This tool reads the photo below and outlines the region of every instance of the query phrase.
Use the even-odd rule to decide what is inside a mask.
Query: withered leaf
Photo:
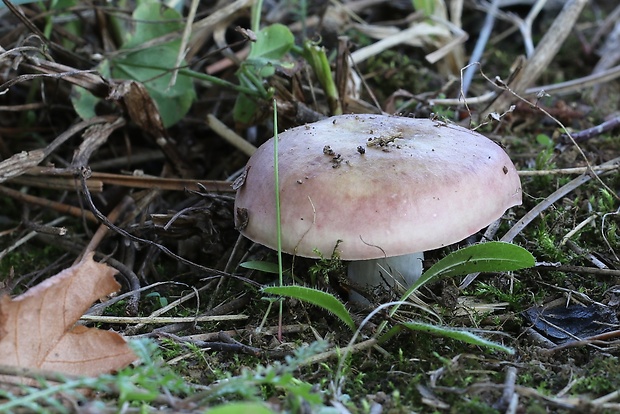
[[[0,364],[49,370],[70,374],[93,376],[118,370],[126,366],[137,358],[122,337],[114,332],[74,325],[94,301],[118,290],[120,286],[113,277],[117,271],[107,265],[95,262],[91,253],[77,264],[61,272],[13,299],[7,296],[0,297]]]

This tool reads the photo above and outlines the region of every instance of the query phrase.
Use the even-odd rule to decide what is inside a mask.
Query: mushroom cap
[[[514,165],[501,147],[480,134],[459,126],[432,120],[382,115],[359,114],[336,116],[279,133],[278,147],[282,240],[282,250],[287,253],[307,257],[330,257],[336,248],[342,260],[361,260],[400,255],[437,248],[457,242],[475,233],[499,218],[510,207],[521,204],[521,184]],[[243,176],[236,182],[235,226],[249,239],[273,249],[277,248],[276,212],[274,182],[274,145],[273,138],[260,147],[249,160]]]

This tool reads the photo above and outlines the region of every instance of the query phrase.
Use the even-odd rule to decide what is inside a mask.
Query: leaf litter
[[[138,82],[107,79],[91,71],[77,68],[94,68],[99,60],[83,61],[85,49],[67,50],[71,38],[69,26],[53,24],[52,36],[67,36],[68,42],[50,40],[29,19],[35,20],[42,6],[23,6],[30,14],[22,14],[23,25],[15,28],[17,40],[32,31],[40,36],[40,45],[50,45],[50,54],[18,50],[25,45],[38,47],[32,37],[30,43],[15,41],[11,46],[16,48],[2,55],[15,64],[0,75],[6,89],[0,99],[3,99],[3,122],[23,132],[20,140],[0,136],[4,161],[0,162],[1,193],[23,203],[50,206],[50,201],[73,209],[71,214],[96,220],[91,213],[80,208],[73,168],[55,168],[51,161],[61,166],[92,167],[84,192],[91,191],[95,202],[110,206],[96,217],[112,229],[96,250],[112,249],[120,245],[126,260],[118,266],[128,280],[138,281],[142,290],[158,285],[153,295],[140,298],[140,312],[165,312],[175,307],[180,313],[189,309],[199,316],[225,314],[237,309],[248,312],[252,319],[243,326],[227,324],[175,323],[158,328],[138,324],[124,331],[156,337],[160,347],[178,350],[174,357],[167,357],[167,363],[185,361],[194,381],[210,387],[205,393],[218,396],[218,388],[228,383],[222,379],[239,373],[246,361],[237,364],[224,351],[236,353],[235,358],[252,342],[251,354],[265,359],[290,355],[293,344],[300,350],[317,336],[329,337],[334,344],[346,342],[349,332],[324,313],[296,298],[284,302],[284,326],[262,326],[273,321],[273,314],[260,307],[261,301],[252,286],[272,283],[264,274],[257,274],[256,269],[241,270],[236,266],[249,256],[250,261],[264,259],[265,251],[244,244],[232,229],[231,198],[224,193],[245,159],[240,145],[220,146],[214,120],[258,144],[271,135],[265,113],[269,113],[266,103],[273,97],[277,100],[283,127],[302,125],[334,112],[324,83],[311,77],[314,69],[305,67],[300,58],[292,69],[284,67],[280,54],[252,74],[258,79],[237,79],[240,89],[221,87],[227,79],[235,79],[239,63],[226,47],[235,45],[230,30],[238,24],[247,27],[248,1],[229,2],[223,8],[202,4],[188,41],[187,68],[164,68],[159,55],[149,56],[147,50],[122,50],[128,38],[114,39],[112,24],[89,28],[100,33],[78,45],[91,47],[110,63],[122,65],[111,69],[115,79],[140,72]],[[617,101],[613,93],[619,70],[614,61],[603,70],[606,77],[574,79],[591,65],[583,53],[571,58],[579,64],[558,67],[556,51],[548,52],[553,68],[541,77],[531,61],[525,66],[515,64],[514,71],[508,69],[513,50],[498,38],[485,51],[482,64],[474,66],[482,72],[503,75],[513,72],[505,81],[483,84],[475,79],[465,109],[457,85],[449,80],[459,77],[465,32],[472,38],[478,29],[470,21],[474,15],[471,9],[455,10],[465,2],[444,2],[450,5],[449,21],[446,11],[435,7],[444,1],[413,1],[436,10],[416,14],[407,2],[377,2],[379,5],[361,4],[366,2],[343,2],[326,8],[311,4],[307,21],[290,21],[284,14],[271,10],[266,22],[282,21],[282,30],[290,28],[298,41],[299,29],[292,29],[302,22],[303,30],[313,30],[319,22],[333,25],[335,34],[353,36],[353,43],[329,44],[329,35],[322,38],[326,41],[320,45],[330,54],[337,51],[337,62],[343,63],[334,73],[338,79],[338,93],[331,97],[347,112],[398,112],[426,118],[431,111],[440,119],[448,119],[453,111],[466,116],[480,114],[491,100],[514,100],[509,88],[516,89],[524,97],[540,96],[535,102],[519,102],[514,111],[505,112],[508,105],[493,103],[495,115],[485,130],[504,144],[523,169],[532,168],[548,180],[546,186],[537,186],[538,177],[523,180],[530,196],[523,208],[512,211],[501,225],[517,222],[514,229],[505,234],[505,227],[498,230],[534,252],[538,259],[550,261],[553,266],[539,266],[531,272],[483,275],[485,286],[477,279],[465,292],[446,282],[423,293],[431,298],[451,287],[456,291],[457,304],[472,296],[481,301],[496,303],[498,299],[510,304],[507,310],[497,311],[493,315],[467,305],[464,313],[462,308],[432,313],[449,324],[504,332],[507,344],[517,348],[518,359],[498,358],[439,338],[408,334],[366,353],[356,353],[350,371],[335,379],[328,365],[319,368],[320,381],[316,379],[316,372],[288,372],[282,377],[282,367],[270,363],[263,370],[245,371],[227,384],[237,384],[236,396],[255,398],[253,393],[242,390],[258,378],[272,378],[262,385],[281,387],[273,394],[277,397],[285,395],[289,404],[302,394],[294,388],[299,375],[304,386],[328,379],[339,385],[325,393],[333,397],[332,404],[344,413],[355,408],[353,403],[346,404],[343,396],[372,405],[371,412],[389,409],[395,405],[405,411],[429,412],[437,409],[480,411],[484,410],[524,410],[544,405],[543,410],[580,409],[579,402],[569,394],[574,391],[583,395],[584,404],[591,402],[605,409],[608,402],[614,403],[613,389],[605,396],[606,389],[594,381],[608,380],[608,385],[620,384],[612,359],[619,354],[613,340],[605,343],[582,341],[573,352],[556,352],[554,359],[539,350],[541,343],[525,340],[528,324],[514,315],[515,305],[527,298],[527,305],[547,301],[554,295],[553,285],[568,285],[567,304],[581,300],[576,291],[590,289],[588,293],[614,310],[613,299],[608,301],[603,295],[618,296],[618,288],[606,286],[617,276],[617,201],[602,205],[596,191],[606,191],[594,184],[590,166],[581,168],[591,175],[582,175],[579,185],[564,191],[565,179],[549,179],[550,174],[573,174],[556,168],[555,161],[562,166],[582,165],[586,154],[590,162],[617,170],[617,161],[612,165],[603,164],[617,155],[617,135],[600,139],[599,132],[579,142],[587,151],[571,159],[574,147],[553,157],[553,162],[540,161],[539,155],[547,154],[557,136],[566,132],[547,121],[541,105],[553,100],[557,104],[562,91],[578,91],[586,88],[584,81],[595,82],[601,93],[597,95],[596,107],[600,114],[580,105],[574,110],[566,104],[558,109],[564,118],[551,110],[547,112],[573,128],[582,129],[612,115],[609,123],[617,129]],[[70,301],[66,293],[38,293],[41,302],[34,305],[35,315],[28,316],[33,322],[52,314],[58,345],[65,341],[73,347],[80,338],[91,335],[82,333],[85,328],[75,324],[77,314],[85,311],[87,302],[74,309],[70,319],[63,311]],[[60,352],[57,357],[42,333],[28,332],[17,328],[36,326],[32,322],[1,322],[2,335],[12,330],[20,349],[8,348],[40,369],[61,369],[45,363],[72,362],[71,356]],[[203,56],[207,67],[225,62],[218,81],[202,79],[194,84],[197,94],[187,88],[168,90],[169,71],[176,71],[184,78],[191,70],[200,70]],[[590,2],[607,12],[613,5],[617,9],[609,13],[589,45],[586,39],[591,30],[579,25],[565,24],[565,30],[578,33],[584,48],[596,47],[607,33],[603,28],[620,14],[620,8],[602,0]],[[365,56],[352,68],[346,50],[368,51],[362,35],[368,36],[366,43],[379,46],[388,44],[397,51],[381,66],[381,55]],[[141,44],[130,45],[140,49],[146,42],[161,47],[174,45],[165,51],[165,56],[183,56],[186,50],[176,50],[180,31],[174,31],[153,40],[138,35]],[[70,242],[67,237],[45,238],[39,234],[35,240],[79,252],[89,243],[81,233]],[[117,205],[119,186],[133,190],[129,195],[136,203],[131,213],[112,220],[112,212]],[[153,255],[159,244],[190,258],[204,267],[174,261],[178,268]],[[98,103],[67,100],[67,84],[83,87],[99,99]],[[247,130],[234,120],[233,103],[239,96],[247,96],[241,108],[251,110]],[[595,268],[597,262],[580,253],[578,258],[552,238],[570,238],[592,256],[591,250],[602,267]],[[39,115],[32,124],[17,122],[20,117],[8,115],[27,110],[20,96],[34,96],[36,108],[31,105],[28,114]],[[192,294],[161,288],[160,282],[174,279],[198,287]],[[420,61],[431,61],[432,51],[448,53],[449,61],[419,72]],[[84,135],[82,146],[71,164],[72,142],[79,139],[77,134],[94,124],[106,124],[104,130],[92,128]],[[131,21],[131,10],[109,10],[101,5],[98,12],[111,22],[121,13],[127,22]],[[596,355],[612,355],[604,370],[584,371],[581,369],[596,362]],[[530,134],[546,134],[551,145],[543,148],[527,141]],[[89,363],[94,354],[81,348],[74,355],[85,359],[74,363]],[[519,18],[511,13],[497,14],[516,29]],[[44,191],[63,183],[64,195],[61,197]],[[283,400],[272,399],[269,406],[280,410],[289,407]],[[548,1],[548,4],[582,5],[584,0]],[[296,278],[304,273],[308,264],[297,258]],[[283,331],[290,343],[279,343],[273,339],[276,331]],[[51,297],[63,313],[46,313]],[[402,74],[405,79],[392,90],[387,84]],[[25,305],[30,299],[29,292],[12,300]],[[166,22],[178,28],[178,14],[170,15]],[[111,290],[91,292],[90,303]],[[428,85],[424,77],[430,74],[442,84]],[[160,5],[150,6],[148,15],[160,15]],[[554,13],[545,11],[541,25],[547,25]],[[52,8],[51,18],[64,17],[64,11]],[[186,187],[195,191],[190,196],[168,190],[183,190]],[[54,103],[64,103],[51,109],[45,108],[53,95]],[[391,20],[403,11],[409,14],[405,20]],[[604,175],[613,191],[618,182]],[[584,265],[567,270],[564,263],[577,263]],[[76,124],[76,112],[89,120]],[[21,348],[24,334],[33,344]],[[601,105],[602,100],[613,103],[613,111]],[[187,116],[188,102],[199,96]],[[26,187],[28,193],[10,189],[10,186]],[[546,87],[533,86],[535,81],[550,82]],[[45,85],[38,96],[35,80]],[[3,297],[1,304],[20,308]],[[155,71],[161,69],[162,78],[154,82]],[[350,15],[364,23],[352,26]],[[391,96],[381,109],[382,94]],[[171,398],[161,403],[173,406],[178,403]],[[524,7],[534,1],[512,1]],[[581,221],[587,209],[592,221]],[[28,225],[29,216],[14,219]],[[116,251],[110,255],[110,262],[122,255]],[[446,253],[430,253],[432,261]],[[298,17],[301,10],[289,10],[290,15]],[[327,65],[327,74],[331,80],[333,66]],[[544,45],[554,32],[537,42]],[[210,47],[212,31],[217,50]],[[426,47],[423,54],[410,45]],[[166,24],[155,27],[157,37]],[[574,142],[561,136],[566,147]],[[95,39],[106,39],[105,49]],[[589,379],[592,372],[606,373]],[[606,354],[595,354],[601,345]],[[375,346],[375,339],[369,339],[368,347]],[[596,241],[604,237],[608,247]],[[211,182],[199,179],[209,177],[218,180]],[[44,120],[52,118],[52,129]],[[191,402],[200,400],[198,396],[187,399]],[[372,39],[386,39],[388,42],[374,42]],[[32,206],[32,213],[44,210]],[[429,298],[415,298],[420,304]],[[8,24],[0,30],[10,32]],[[340,353],[337,349],[330,352],[331,356]],[[141,71],[140,66],[149,66],[147,71]],[[293,45],[285,42],[287,52]],[[380,33],[369,29],[387,29]],[[319,38],[318,30],[310,38]],[[250,50],[249,41],[241,41]],[[66,131],[53,140],[58,131]],[[155,392],[170,396],[165,390]],[[560,189],[550,196],[553,187]],[[539,280],[552,282],[544,286]],[[169,127],[176,119],[180,124]],[[32,86],[32,94],[24,93]],[[172,120],[163,119],[172,113]],[[600,223],[610,223],[607,229]],[[495,238],[495,233],[483,237]]]

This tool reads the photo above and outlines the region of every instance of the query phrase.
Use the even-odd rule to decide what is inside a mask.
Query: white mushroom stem
[[[377,259],[352,261],[348,267],[348,278],[355,283],[353,285],[373,290],[377,287],[382,286],[385,288],[400,291],[399,286],[405,290],[420,278],[423,268],[423,251],[410,254]]]

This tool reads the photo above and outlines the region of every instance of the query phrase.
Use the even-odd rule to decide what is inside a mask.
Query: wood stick
[[[569,0],[546,33],[536,48],[532,57],[526,61],[522,69],[508,86],[517,95],[521,94],[539,78],[542,73],[549,65],[568,36],[581,12],[589,0]],[[482,112],[481,119],[486,119],[488,115],[493,112],[502,112],[509,107],[514,98],[512,94],[508,91],[503,91],[491,105]]]
[[[33,204],[52,209],[61,213],[68,214],[77,217],[83,217],[92,222],[98,222],[95,216],[89,211],[81,209],[77,207],[38,197],[22,193],[4,186],[0,186],[0,193],[11,197],[21,202]]]

